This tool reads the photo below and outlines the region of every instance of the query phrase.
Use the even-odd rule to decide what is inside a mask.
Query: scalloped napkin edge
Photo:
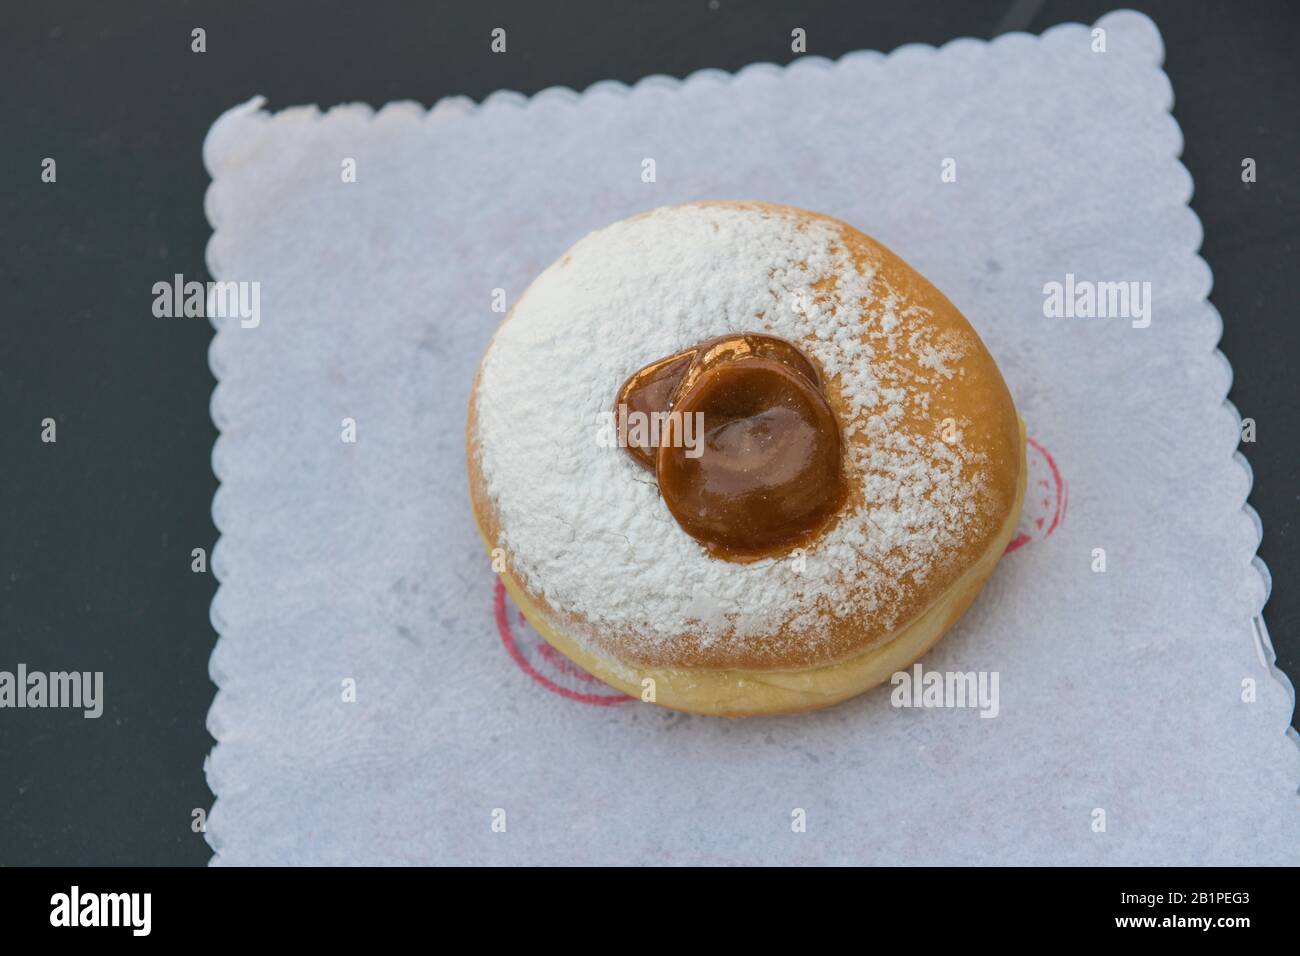
[[[204,197],[205,213],[214,232],[207,246],[207,266],[214,279],[222,277],[220,183],[223,166],[236,160],[257,141],[249,132],[260,126],[263,133],[273,124],[328,122],[337,119],[363,117],[374,123],[441,124],[469,120],[495,110],[526,110],[538,104],[566,103],[575,106],[595,97],[630,97],[649,89],[675,90],[698,84],[728,84],[752,75],[818,70],[829,71],[859,59],[878,60],[929,57],[969,44],[1007,45],[1039,40],[1035,35],[1015,31],[987,40],[960,36],[938,47],[909,42],[886,54],[873,50],[855,51],[833,60],[809,54],[784,66],[763,62],[750,64],[733,73],[711,68],[696,70],[683,79],[654,74],[628,85],[616,80],[601,80],[578,92],[563,86],[548,87],[531,96],[508,90],[495,91],[478,104],[464,96],[447,96],[427,108],[414,101],[392,101],[377,110],[364,103],[339,104],[324,112],[314,105],[288,107],[272,114],[263,109],[267,99],[259,95],[222,113],[211,127],[202,145],[202,159],[213,181]],[[1262,613],[1271,589],[1271,574],[1256,552],[1263,533],[1262,519],[1248,501],[1254,478],[1249,462],[1237,447],[1231,453],[1246,478],[1241,508],[1255,530],[1255,552],[1249,563],[1251,579],[1244,586],[1259,594],[1253,619],[1255,647],[1260,661],[1288,693],[1295,708],[1295,686],[1279,667]],[[211,403],[211,416],[220,433],[212,451],[212,468],[219,481],[225,481],[221,452],[228,424],[222,401],[223,370],[216,356],[220,337],[231,333],[230,324],[214,318],[215,335],[208,355],[216,382]],[[1145,21],[1150,42],[1144,53],[1153,67],[1162,67],[1165,51],[1157,28],[1143,13],[1119,9],[1101,17],[1094,26],[1110,28],[1120,25],[1132,28],[1134,21]],[[1209,285],[1204,299],[1219,325],[1210,357],[1225,369],[1222,399],[1233,434],[1240,435],[1243,418],[1227,397],[1232,380],[1232,365],[1218,346],[1222,336],[1222,316],[1209,300]],[[212,567],[220,586],[211,604],[211,621],[221,640],[225,628],[220,609],[225,550],[214,545]],[[212,723],[225,677],[215,665],[210,673],[218,688],[209,715],[209,729],[220,745],[223,730]],[[224,783],[212,773],[210,756],[204,760],[210,786],[219,802]],[[213,518],[222,538],[225,534],[220,509],[220,487],[213,501]],[[1044,31],[1041,37],[1087,25],[1063,22]],[[1288,724],[1284,732],[1300,747],[1300,735]],[[1197,256],[1208,275],[1211,271],[1197,249]],[[1172,116],[1172,88],[1166,105]],[[221,849],[213,843],[214,863]]]

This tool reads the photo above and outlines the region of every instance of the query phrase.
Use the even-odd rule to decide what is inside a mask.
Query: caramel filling
[[[679,385],[695,357],[696,350],[688,350],[652,363],[632,375],[620,388],[615,405],[625,407],[629,417],[633,412],[649,416],[668,412],[672,409]],[[632,431],[622,436],[622,444],[637,461],[651,471],[655,470],[655,449],[643,444],[644,432]]]
[[[778,338],[748,332],[717,338],[653,363],[633,374],[618,391],[617,402],[631,412],[663,416],[658,448],[627,439],[623,444],[638,462],[654,470],[666,505],[683,529],[720,558],[744,562],[784,552],[811,540],[839,511],[845,499],[839,424],[823,392],[817,367],[795,345]]]

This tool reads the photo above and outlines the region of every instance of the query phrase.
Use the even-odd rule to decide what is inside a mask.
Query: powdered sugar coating
[[[704,645],[717,641],[753,650],[793,623],[802,641],[816,643],[825,617],[877,611],[883,630],[902,623],[889,615],[907,589],[922,582],[936,556],[957,546],[977,510],[980,459],[957,442],[899,427],[928,410],[927,385],[954,376],[966,347],[959,336],[931,334],[924,308],[907,307],[843,246],[839,224],[774,207],[711,205],[665,207],[588,235],[537,278],[503,324],[484,358],[477,398],[479,464],[512,568],[521,581],[555,608],[587,622],[590,642],[604,629],[635,637],[649,655],[688,632]],[[859,492],[844,517],[795,562],[789,556],[742,565],[713,558],[672,520],[652,479],[621,449],[601,446],[596,434],[621,382],[644,364],[726,332],[763,331],[797,342],[820,363],[840,408],[848,455],[847,470]]]

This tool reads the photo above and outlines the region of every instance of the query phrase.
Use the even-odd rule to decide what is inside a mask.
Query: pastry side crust
[[[995,568],[1017,527],[1026,485],[1024,421],[1019,421],[1021,463],[1015,502],[997,535],[976,561],[917,617],[896,631],[883,643],[835,664],[803,669],[775,670],[639,667],[611,661],[590,651],[562,630],[543,606],[507,569],[501,576],[506,589],[525,617],[547,642],[580,667],[606,683],[640,700],[647,691],[646,680],[653,681],[654,703],[670,709],[704,715],[733,717],[790,714],[832,706],[881,684],[928,652],[969,607]],[[480,523],[479,529],[489,554],[494,546]]]

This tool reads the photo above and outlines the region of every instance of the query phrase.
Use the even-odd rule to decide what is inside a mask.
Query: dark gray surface
[[[211,853],[190,826],[192,809],[211,805],[201,766],[211,743],[203,724],[214,691],[206,667],[215,636],[207,618],[215,581],[190,572],[190,549],[213,545],[210,399],[207,320],[153,318],[151,285],[174,274],[205,279],[203,195],[208,183],[198,150],[209,124],[223,109],[263,92],[272,109],[305,102],[417,100],[564,85],[580,89],[596,81],[790,60],[789,30],[805,27],[811,53],[832,57],[860,48],[878,49],[1097,19],[1113,5],[1101,2],[824,3],[710,2],[423,4],[277,2],[256,13],[239,4],[7,3],[0,10],[0,279],[6,313],[0,353],[0,668],[104,670],[108,705],[98,721],[70,711],[0,711],[0,864],[204,864]],[[1265,614],[1284,669],[1295,675],[1300,650],[1295,537],[1298,499],[1297,276],[1297,13],[1287,4],[1137,3],[1162,29],[1191,174],[1225,332],[1222,346],[1236,370],[1231,400],[1258,423],[1258,443],[1243,447],[1256,475],[1251,501],[1264,520],[1263,556],[1277,583]],[[509,55],[489,54],[486,37],[495,25],[509,28]],[[1246,155],[1258,160],[1259,182],[1243,186],[1239,166]],[[57,187],[39,181],[42,157],[58,160]],[[58,444],[40,443],[40,420],[58,420]],[[190,30],[207,30],[208,53],[190,53]]]

